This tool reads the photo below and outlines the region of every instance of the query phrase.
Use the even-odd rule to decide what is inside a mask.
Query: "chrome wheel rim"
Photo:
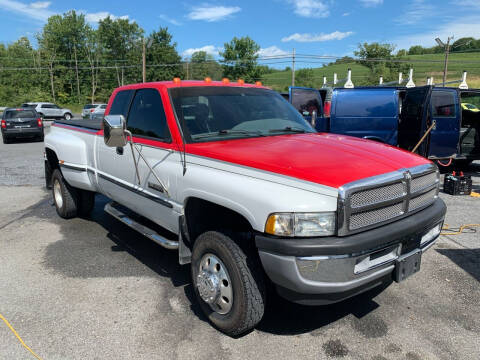
[[[66,120],[70,120],[71,118],[70,114],[66,114],[65,117]]]
[[[54,199],[57,206],[57,208],[62,208],[63,204],[63,199],[62,195],[60,182],[57,180],[55,180],[54,183],[53,189],[54,195]]]
[[[201,258],[198,274],[196,280],[196,285],[201,298],[205,302],[209,305],[212,310],[219,314],[225,315],[231,310],[233,303],[233,289],[228,271],[222,261],[215,255],[208,253]]]

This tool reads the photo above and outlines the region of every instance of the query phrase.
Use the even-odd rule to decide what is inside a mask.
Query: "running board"
[[[169,240],[162,236],[153,230],[141,224],[129,217],[124,213],[114,207],[113,202],[105,204],[104,211],[123,223],[153,241],[165,248],[169,249],[174,250],[178,249],[179,245],[178,241]]]

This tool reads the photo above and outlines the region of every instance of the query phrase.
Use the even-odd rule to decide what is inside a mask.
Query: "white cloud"
[[[336,31],[331,33],[327,34],[322,33],[318,34],[302,33],[304,34],[296,33],[291,35],[287,37],[282,38],[282,42],[296,41],[299,42],[321,42],[335,40],[341,40],[353,34],[353,31],[344,32]]]
[[[40,1],[38,2],[34,2],[30,4],[30,7],[36,9],[45,9],[49,7],[51,3],[50,1]]]
[[[128,19],[129,17],[128,15],[118,16],[116,16],[108,12],[104,11],[102,11],[94,13],[89,13],[83,10],[79,10],[78,12],[84,14],[85,16],[85,20],[90,23],[98,23],[99,21],[109,17],[113,20],[118,19]]]
[[[328,17],[330,14],[328,7],[323,1],[315,0],[288,0],[294,7],[294,13],[302,17],[315,18],[321,18]]]
[[[182,25],[182,23],[164,14],[160,14],[159,17],[162,20],[168,23],[178,26]]]
[[[29,18],[41,21],[45,21],[51,16],[55,14],[54,12],[49,10],[47,6],[51,4],[47,2],[38,3],[40,2],[35,2],[30,4],[26,4],[19,1],[11,0],[0,0],[0,7],[4,10],[23,15]]]
[[[257,53],[257,55],[260,57],[264,57],[277,56],[286,55],[290,53],[286,51],[281,49],[276,46],[272,46],[265,48],[261,48]]]
[[[435,11],[436,8],[433,5],[425,3],[425,0],[414,0],[407,4],[407,9],[405,13],[403,13],[401,17],[395,19],[395,22],[404,25],[410,25],[418,23],[428,18],[435,17],[439,18],[437,17],[441,14],[436,14]]]
[[[407,49],[411,46],[416,45],[421,45],[426,47],[436,45],[434,38],[439,37],[443,39],[453,35],[457,39],[464,37],[470,37],[480,38],[480,24],[477,16],[471,16],[469,17],[463,17],[461,23],[456,20],[449,23],[445,23],[436,27],[429,31],[420,34],[403,36],[395,39],[392,42],[396,44],[398,49]]]
[[[221,52],[222,48],[216,47],[213,45],[208,45],[198,48],[189,48],[182,52],[182,56],[185,58],[191,57],[193,53],[200,51],[204,51],[208,54],[213,55],[214,57],[218,56],[220,50]]]
[[[360,0],[360,2],[364,5],[362,6],[369,7],[375,7],[380,5],[383,4],[383,0]]]
[[[238,12],[241,11],[241,7],[233,6],[230,7],[226,6],[219,6],[204,4],[199,6],[192,8],[190,12],[187,14],[187,18],[194,20],[201,20],[209,22],[212,22],[224,20],[229,17]]]

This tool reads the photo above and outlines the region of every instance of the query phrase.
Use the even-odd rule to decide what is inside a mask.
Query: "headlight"
[[[273,235],[295,237],[293,236],[304,237],[321,236],[334,235],[336,228],[336,217],[335,212],[327,212],[323,213],[278,213],[270,215],[265,226],[265,232]]]

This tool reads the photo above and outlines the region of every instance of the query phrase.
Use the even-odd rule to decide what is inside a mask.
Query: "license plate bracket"
[[[396,260],[396,264],[394,274],[394,279],[396,282],[400,282],[406,279],[420,270],[421,262],[422,251],[420,249],[412,254],[407,254],[400,257]]]

